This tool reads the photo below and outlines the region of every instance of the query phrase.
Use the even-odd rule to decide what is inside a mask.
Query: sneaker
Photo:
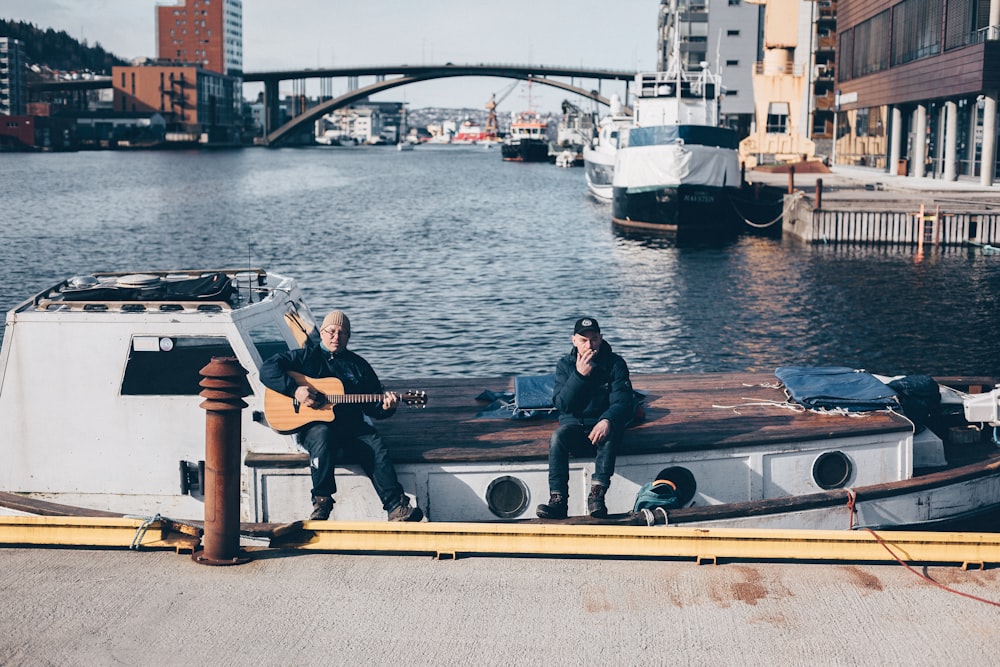
[[[411,522],[417,522],[422,520],[423,516],[423,512],[419,507],[411,506],[409,497],[404,494],[401,498],[400,503],[394,508],[388,512],[388,521]]]
[[[591,517],[598,518],[606,518],[608,515],[608,510],[605,503],[605,495],[607,491],[607,487],[599,484],[594,484],[591,489],[588,499],[588,512]]]
[[[332,497],[328,496],[317,496],[313,498],[313,511],[310,516],[310,520],[327,520],[331,514],[334,501]]]
[[[548,504],[539,504],[536,511],[538,518],[549,519],[566,519],[568,510],[568,498],[560,493],[551,493]]]

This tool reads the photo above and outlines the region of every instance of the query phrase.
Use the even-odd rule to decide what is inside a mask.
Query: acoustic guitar
[[[264,411],[267,424],[274,430],[283,434],[293,433],[308,424],[315,422],[332,422],[335,418],[335,406],[345,404],[381,404],[384,399],[384,394],[345,394],[343,383],[337,378],[313,378],[294,372],[287,372],[300,386],[308,386],[324,398],[326,402],[317,408],[308,407],[294,398],[265,387],[264,402]],[[426,405],[427,397],[424,391],[410,391],[400,394],[400,403],[412,407],[422,407]]]

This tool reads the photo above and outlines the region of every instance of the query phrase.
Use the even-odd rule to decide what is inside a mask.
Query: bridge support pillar
[[[279,80],[269,79],[264,82],[264,114],[263,118],[264,128],[264,134],[265,142],[270,133],[280,126]]]

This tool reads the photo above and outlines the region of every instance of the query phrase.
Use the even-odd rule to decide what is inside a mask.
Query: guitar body
[[[274,430],[283,434],[295,433],[305,425],[316,422],[332,422],[335,418],[335,406],[342,404],[378,404],[384,400],[384,394],[344,394],[344,387],[342,381],[336,378],[312,378],[296,372],[286,373],[300,386],[307,386],[325,398],[325,403],[317,408],[308,407],[293,398],[266,387],[264,395],[264,412],[267,423]],[[426,403],[426,392],[411,391],[400,395],[400,403],[412,407],[423,407]]]
[[[315,422],[332,422],[335,418],[334,403],[328,402],[318,408],[310,408],[285,395],[265,387],[264,402],[265,417],[269,426],[276,431],[283,434],[294,433],[306,425]],[[344,385],[338,378],[313,378],[297,373],[288,373],[300,386],[305,385],[324,395],[344,395]]]

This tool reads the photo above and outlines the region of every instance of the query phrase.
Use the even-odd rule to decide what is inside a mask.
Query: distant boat
[[[587,186],[592,195],[601,200],[610,202],[612,198],[612,185],[615,160],[622,130],[632,125],[632,116],[626,113],[620,98],[617,94],[612,94],[610,101],[610,111],[598,124],[597,137],[589,144],[584,147],[583,156]]]
[[[458,130],[452,138],[451,143],[456,144],[474,144],[483,142],[490,139],[490,135],[480,126],[467,119],[461,125]]]
[[[509,133],[501,146],[502,158],[506,161],[535,162],[544,162],[548,160],[549,150],[547,138],[547,123],[543,122],[538,113],[533,111],[526,111],[520,113],[512,123]]]
[[[594,114],[587,113],[568,101],[563,101],[562,106],[563,113],[557,125],[557,134],[556,139],[549,147],[549,159],[559,166],[584,166],[583,152],[585,147],[590,145],[595,133]],[[562,156],[568,152],[573,156],[570,165],[559,165],[560,158],[566,159]]]
[[[397,143],[397,151],[412,151],[414,148],[414,144],[409,141],[404,139]]]

